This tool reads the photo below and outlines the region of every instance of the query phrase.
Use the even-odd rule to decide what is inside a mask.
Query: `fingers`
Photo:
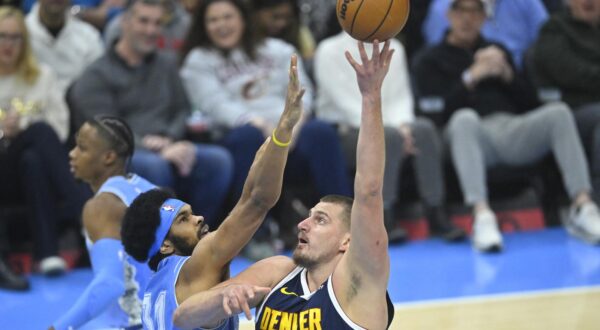
[[[224,310],[228,316],[230,316],[232,315],[232,311],[230,307],[229,306],[229,298],[225,296],[223,299],[223,306]]]
[[[377,39],[373,41],[372,54],[371,61],[373,61],[376,65],[379,61],[380,55],[381,55],[379,51],[379,42]],[[363,61],[363,65],[367,62]]]
[[[368,57],[365,50],[364,43],[359,41],[358,44],[359,52],[361,60],[363,65],[367,63],[368,61]]]
[[[305,88],[302,88],[298,94],[296,96],[294,100],[295,105],[300,103],[303,96],[306,90]]]
[[[351,52],[346,51],[345,54],[346,58],[348,61],[352,66],[356,71],[360,65],[355,61],[350,53]]]
[[[290,61],[289,76],[290,84],[295,87],[299,86],[298,85],[298,72],[297,59],[297,55],[293,54]]]

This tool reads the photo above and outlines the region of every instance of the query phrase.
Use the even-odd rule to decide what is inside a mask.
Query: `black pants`
[[[34,255],[37,260],[58,254],[58,248],[57,225],[62,218],[79,219],[84,201],[89,195],[82,185],[77,184],[69,170],[67,152],[54,131],[47,123],[39,122],[30,126],[10,142],[7,147],[0,150],[0,204],[5,205],[18,204],[27,206],[27,219],[32,232],[34,243]]]
[[[578,129],[582,142],[587,154],[590,167],[590,172],[592,179],[592,184],[596,201],[600,201],[600,102],[584,105],[577,109],[574,113]]]

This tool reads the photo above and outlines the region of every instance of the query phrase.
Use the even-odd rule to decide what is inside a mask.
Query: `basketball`
[[[354,38],[362,41],[371,42],[375,40],[384,41],[394,37],[402,30],[408,18],[409,12],[409,0],[337,0],[336,11],[338,20],[343,29]]]

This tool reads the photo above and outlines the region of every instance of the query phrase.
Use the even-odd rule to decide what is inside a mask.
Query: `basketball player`
[[[144,294],[142,320],[145,329],[173,329],[172,316],[177,306],[193,294],[207,290],[227,279],[229,275],[229,263],[239,252],[257,230],[269,209],[276,203],[280,195],[284,171],[292,132],[299,120],[303,109],[301,100],[304,90],[299,86],[296,56],[292,55],[285,108],[272,135],[260,148],[249,171],[240,200],[218,229],[209,233],[203,217],[194,215],[189,205],[171,197],[166,193],[159,190],[153,190],[140,195],[132,204],[125,215],[122,233],[125,250],[139,261],[149,261],[150,268],[156,271],[149,283]],[[235,316],[216,325],[220,329],[237,329],[239,319]]]
[[[292,259],[280,256],[265,259],[258,262],[239,275],[204,293],[191,297],[178,308],[174,316],[174,323],[182,328],[209,327],[217,324],[220,320],[243,311],[250,318],[250,307],[260,306],[257,310],[256,329],[368,329],[375,330],[388,328],[393,316],[393,308],[386,291],[389,274],[388,238],[384,227],[382,190],[384,171],[385,148],[381,106],[381,85],[388,71],[393,52],[388,40],[380,52],[379,43],[375,41],[371,60],[367,56],[363,43],[358,43],[362,65],[356,62],[347,51],[346,56],[356,73],[362,100],[361,125],[358,138],[354,201],[346,197],[326,195],[310,212],[309,217],[298,224],[298,244]]]
[[[136,174],[126,174],[126,166],[134,150],[134,137],[128,125],[118,118],[109,116],[97,116],[82,125],[76,137],[76,146],[69,152],[71,169],[75,177],[84,181],[89,185],[95,194],[84,206],[82,218],[86,236],[86,242],[90,257],[94,276],[92,281],[70,310],[54,323],[51,329],[62,330],[78,328],[92,319],[96,319],[95,325],[102,328],[116,328],[141,329],[141,304],[142,294],[151,273],[147,265],[137,262],[125,254],[120,239],[121,221],[127,208],[140,193],[156,187]]]

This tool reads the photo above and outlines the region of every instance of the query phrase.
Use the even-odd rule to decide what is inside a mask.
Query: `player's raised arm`
[[[388,70],[393,51],[388,40],[381,50],[379,43],[375,41],[370,60],[363,45],[359,42],[360,59],[354,59],[347,51],[346,56],[356,73],[357,80],[362,97],[362,109],[357,151],[357,161],[354,190],[355,194],[351,214],[351,235],[349,248],[338,264],[333,275],[333,285],[343,310],[352,318],[360,324],[367,324],[375,328],[384,328],[387,308],[385,297],[389,274],[388,239],[383,220],[383,205],[382,190],[384,175],[385,152],[384,131],[382,120],[381,97],[381,87]]]
[[[355,197],[352,209],[351,226],[351,242],[346,258],[352,259],[352,264],[361,271],[377,277],[387,277],[388,264],[387,243],[387,236],[383,221],[383,206],[382,191],[384,175],[385,152],[384,129],[382,121],[381,96],[381,89],[383,81],[388,71],[393,50],[390,50],[388,40],[381,51],[376,41],[373,46],[372,59],[368,58],[363,44],[359,42],[361,64],[357,63],[347,52],[346,56],[356,72],[358,84],[362,95],[362,105],[361,122],[357,147],[357,162],[354,187]]]
[[[304,90],[300,85],[298,77],[297,56],[293,55],[290,60],[289,79],[287,90],[286,104],[277,126],[257,154],[248,174],[240,199],[232,211],[222,224],[211,237],[207,237],[207,242],[201,242],[198,247],[205,243],[210,245],[210,260],[214,263],[227,264],[245,246],[262,222],[267,213],[275,204],[279,198],[281,191],[283,175],[294,128],[300,119],[303,110],[302,101]],[[192,256],[190,268],[197,261]],[[205,263],[207,259],[199,258],[198,263]]]

